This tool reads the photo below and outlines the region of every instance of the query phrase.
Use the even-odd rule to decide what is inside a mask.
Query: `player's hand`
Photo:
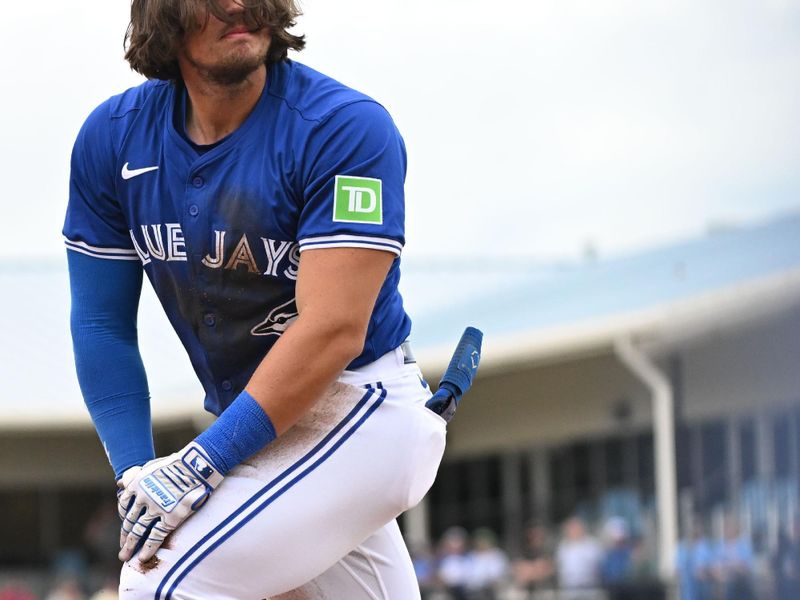
[[[204,504],[223,477],[199,444],[192,442],[182,450],[169,456],[153,460],[140,467],[132,467],[124,472],[118,483],[118,511],[122,520],[119,559],[125,561],[129,560],[141,543],[138,557],[143,563],[152,557],[168,535]]]

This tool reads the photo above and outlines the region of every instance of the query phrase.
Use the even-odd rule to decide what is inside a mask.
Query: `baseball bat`
[[[470,389],[480,362],[483,333],[475,327],[467,327],[462,336],[435,393],[426,404],[429,409],[438,414],[447,422],[451,420],[455,413],[462,396]]]

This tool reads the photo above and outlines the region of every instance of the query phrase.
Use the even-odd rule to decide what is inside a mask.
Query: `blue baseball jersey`
[[[69,203],[63,232],[68,250],[103,259],[140,261],[187,353],[206,393],[206,409],[219,415],[244,387],[260,361],[297,315],[295,288],[301,254],[304,250],[343,247],[376,249],[397,255],[377,298],[363,351],[348,368],[361,367],[400,345],[409,334],[411,325],[398,290],[399,258],[404,242],[404,183],[406,167],[405,144],[386,110],[373,100],[299,63],[287,61],[270,66],[266,86],[256,106],[240,127],[216,145],[198,148],[183,133],[185,90],[181,85],[151,80],[105,102],[90,115],[77,137],[72,156]]]

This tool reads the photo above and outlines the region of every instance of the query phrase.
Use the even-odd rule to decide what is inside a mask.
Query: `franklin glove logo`
[[[140,483],[140,485],[150,498],[161,505],[162,508],[167,509],[176,503],[176,499],[161,483],[158,479],[153,476],[146,476]]]

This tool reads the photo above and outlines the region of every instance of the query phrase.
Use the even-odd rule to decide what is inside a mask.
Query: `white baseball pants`
[[[136,556],[122,567],[120,600],[259,600],[285,594],[287,599],[378,600],[416,600],[420,595],[411,562],[394,518],[420,501],[434,480],[445,446],[445,422],[423,405],[431,395],[415,363],[405,364],[399,348],[357,371],[345,371],[340,379],[300,422],[261,452],[231,471],[204,507],[177,529],[149,564],[142,565]]]

